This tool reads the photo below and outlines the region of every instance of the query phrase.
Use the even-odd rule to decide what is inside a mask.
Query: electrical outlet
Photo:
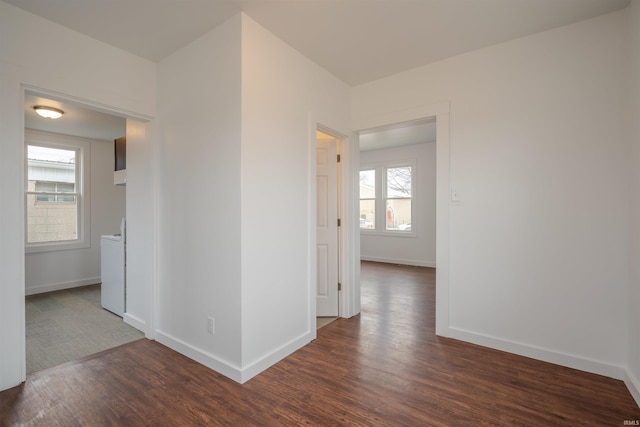
[[[208,317],[207,327],[207,331],[208,333],[213,335],[215,332],[215,319],[212,317]]]

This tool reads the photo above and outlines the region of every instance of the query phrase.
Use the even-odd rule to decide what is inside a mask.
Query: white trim
[[[80,153],[75,169],[76,187],[76,193],[78,198],[77,209],[77,239],[65,241],[39,242],[28,243],[27,238],[27,212],[25,199],[25,254],[87,248],[91,247],[91,144],[104,141],[30,129],[24,129],[24,141],[25,183],[28,182],[28,164],[27,147],[31,145],[69,150],[73,150]],[[26,188],[24,194],[32,194],[27,192]]]
[[[19,180],[19,194],[20,198],[16,200],[20,213],[17,218],[18,223],[14,225],[21,230],[22,237],[17,243],[19,244],[12,250],[17,250],[20,262],[19,271],[19,276],[14,278],[20,281],[16,283],[16,287],[21,286],[20,292],[15,292],[11,295],[20,297],[14,302],[19,305],[18,311],[19,311],[17,330],[18,336],[17,340],[19,346],[20,370],[19,375],[21,383],[26,381],[26,300],[22,294],[26,289],[26,258],[25,254],[26,246],[26,239],[24,234],[26,229],[26,207],[24,201],[25,188],[26,181],[24,178]],[[18,131],[22,150],[18,150],[21,156],[16,159],[21,173],[19,176],[24,177],[27,172],[25,169],[26,164],[25,141],[24,113],[25,97],[25,91],[21,85],[19,88],[19,105],[14,106],[21,112],[18,116]],[[5,390],[9,380],[3,378],[0,384],[0,390]],[[4,221],[0,217],[0,227],[2,227]],[[14,319],[12,318],[7,324],[13,324]],[[7,294],[2,298],[8,298]]]
[[[436,335],[444,335],[449,328],[449,306],[450,302],[449,269],[450,244],[449,239],[449,220],[449,197],[451,189],[450,182],[450,150],[449,127],[450,123],[449,108],[448,104],[439,104],[442,109],[436,116],[436,220]]]
[[[25,289],[25,294],[26,296],[39,294],[49,292],[81,287],[90,285],[101,284],[101,277],[92,277],[88,278],[66,282],[62,282],[46,284],[37,286],[27,286]]]
[[[316,310],[315,303],[316,273],[317,269],[316,262],[316,203],[315,183],[316,175],[316,129],[337,138],[341,159],[338,165],[339,187],[338,193],[339,217],[341,221],[339,244],[339,279],[343,289],[339,293],[339,317],[350,318],[360,312],[359,253],[359,225],[355,198],[359,192],[354,193],[353,187],[357,185],[357,175],[359,171],[358,144],[356,139],[350,138],[331,127],[319,122],[313,114],[309,114],[310,147],[309,164],[309,186],[310,238],[310,251],[309,255],[311,294],[313,318],[310,323],[314,330],[312,333],[315,338]]]
[[[123,317],[123,321],[127,324],[135,328],[144,333],[146,338],[151,339],[155,338],[151,337],[145,321],[139,318],[134,316],[127,313],[124,313]]]
[[[292,340],[269,353],[261,357],[255,361],[245,366],[241,369],[239,382],[244,383],[265,370],[271,367],[278,362],[311,342],[315,337],[315,331],[307,332]]]
[[[233,380],[242,384],[309,343],[313,338],[311,333],[306,333],[294,339],[266,355],[242,368],[237,365],[215,356],[199,348],[161,331],[156,330],[156,340],[160,343],[176,351]]]
[[[151,278],[151,284],[148,297],[148,310],[146,326],[147,326],[146,333],[147,338],[152,339],[156,339],[156,327],[159,323],[160,311],[160,304],[158,288],[159,284],[158,265],[161,237],[159,232],[160,216],[159,198],[160,156],[160,151],[157,136],[157,122],[146,123],[146,138],[151,141],[153,153],[153,219],[153,237],[154,241]]]
[[[395,230],[378,230],[374,229],[360,228],[361,236],[389,237],[410,238],[417,238],[418,236],[415,230],[414,226],[411,232]]]
[[[435,268],[437,263],[432,262],[416,260],[400,259],[385,257],[381,257],[361,255],[361,260],[364,261],[378,262],[382,263],[393,264],[405,265],[421,267],[426,267]]]
[[[623,380],[628,389],[635,401],[638,406],[640,406],[640,382],[634,374],[629,371],[628,366],[623,373]]]
[[[360,260],[359,205],[359,189],[358,185],[359,179],[359,143],[357,133],[349,136],[340,137],[341,161],[338,166],[341,179],[339,192],[340,200],[341,229],[340,252],[340,277],[342,285],[342,291],[340,291],[340,310],[339,315],[344,318],[349,318],[358,314],[361,306],[360,295]]]
[[[317,259],[316,255],[317,247],[317,216],[316,173],[317,175],[316,154],[317,138],[316,133],[318,128],[318,124],[315,115],[309,112],[308,119],[308,164],[307,168],[309,172],[307,187],[308,201],[307,199],[308,222],[309,226],[307,232],[307,236],[309,243],[307,258],[307,269],[308,273],[307,280],[308,302],[307,310],[309,315],[308,319],[307,330],[316,329],[316,321],[317,305],[316,301],[317,277]]]
[[[570,354],[555,351],[539,347],[486,335],[454,327],[449,327],[447,336],[451,338],[523,356],[550,363],[621,380],[625,377],[625,367],[611,364]]]
[[[189,344],[167,333],[156,329],[155,333],[156,337],[156,341],[186,356],[191,359],[196,361],[237,382],[241,382],[242,375],[242,371],[240,367],[225,360],[217,357],[199,348]]]

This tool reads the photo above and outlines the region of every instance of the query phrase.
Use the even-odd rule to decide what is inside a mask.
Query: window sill
[[[393,231],[380,231],[374,230],[360,229],[361,236],[366,236],[389,237],[395,237],[412,238],[416,238],[417,236],[416,232],[412,231],[413,232]]]
[[[69,241],[65,242],[56,242],[34,243],[29,243],[25,245],[25,254],[34,253],[47,252],[69,250],[90,248],[90,242],[86,241]]]

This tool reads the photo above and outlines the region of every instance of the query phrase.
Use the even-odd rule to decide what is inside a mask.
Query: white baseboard
[[[156,341],[182,354],[191,359],[196,361],[237,382],[241,382],[241,368],[236,365],[215,356],[201,349],[191,345],[169,334],[155,330]]]
[[[294,339],[277,349],[244,367],[242,371],[242,378],[240,382],[243,383],[247,381],[299,349],[303,347],[313,340],[316,330],[312,332],[308,332]]]
[[[605,376],[616,379],[621,380],[625,377],[625,371],[624,367],[610,364],[573,355],[558,352],[526,344],[501,339],[453,327],[449,327],[444,336],[515,354],[583,371]]]
[[[437,263],[433,262],[414,260],[399,259],[384,257],[380,257],[361,255],[361,261],[368,261],[384,263],[405,265],[435,268]]]
[[[239,383],[244,383],[282,359],[305,345],[311,341],[311,333],[307,333],[293,340],[243,368],[232,363],[219,358],[201,349],[186,343],[182,340],[160,331],[156,331],[156,340],[160,343],[194,360]]]
[[[25,287],[25,295],[32,295],[49,292],[68,289],[97,284],[101,283],[101,277],[93,277],[74,281],[54,283],[34,286],[29,286],[28,283]]]
[[[153,337],[149,337],[147,332],[146,323],[145,321],[128,313],[124,313],[123,317],[123,321],[127,324],[135,328],[144,333],[147,338],[152,339],[153,339]]]
[[[623,381],[627,387],[635,401],[638,406],[640,406],[640,383],[636,377],[627,369],[625,369]]]

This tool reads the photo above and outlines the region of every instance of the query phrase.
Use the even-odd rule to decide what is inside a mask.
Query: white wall
[[[640,76],[640,1],[632,0],[628,9],[630,29],[630,48],[631,64],[630,68],[631,100],[629,119],[631,127],[631,151],[630,156],[632,175],[630,194],[631,204],[631,224],[630,279],[628,299],[629,321],[629,346],[626,382],[636,401],[640,404],[640,310],[637,309],[640,305]]]
[[[242,319],[242,356],[246,379],[310,341],[315,335],[315,326],[309,319],[316,311],[308,302],[315,301],[315,277],[312,263],[315,259],[315,206],[315,122],[310,123],[310,117],[333,130],[348,136],[350,119],[348,87],[246,16],[242,14],[242,183],[241,187]]]
[[[159,63],[159,274],[157,339],[173,348],[242,383],[309,341],[316,334],[311,324],[310,223],[311,147],[309,116],[311,112],[326,124],[347,134],[349,127],[349,94],[346,86],[306,59],[245,16],[240,14]],[[215,335],[207,334],[207,317],[215,317]]]
[[[91,284],[100,283],[101,269],[100,252],[100,235],[118,233],[120,229],[120,221],[125,215],[125,188],[113,185],[113,141],[104,141],[85,139],[90,145],[90,190],[91,234],[89,248],[67,250],[48,252],[27,253],[25,263],[25,293],[29,295]]]
[[[149,339],[154,337],[151,308],[156,255],[157,248],[155,244],[156,217],[155,182],[155,142],[151,133],[151,124],[127,118],[126,127],[126,154],[127,158],[126,193],[126,302],[123,320],[130,325],[144,332]]]
[[[155,115],[155,64],[101,43],[0,1],[0,113],[0,233],[2,237],[0,247],[0,347],[0,390],[15,386],[25,378],[24,351],[24,300],[25,290],[23,174],[23,84],[88,101],[105,108],[148,117]],[[56,43],[43,43],[40,34],[47,34],[48,40],[55,39]]]
[[[447,335],[620,378],[627,354],[629,193],[628,135],[625,117],[628,86],[626,81],[625,10],[465,54],[352,89],[352,113],[353,121],[450,100],[450,182],[462,200],[450,205],[449,325],[444,330]]]
[[[155,90],[159,91],[158,109],[162,120],[144,125],[128,126],[127,133],[134,132],[145,142],[128,161],[127,209],[129,249],[135,247],[141,264],[127,274],[143,287],[136,290],[128,320],[180,351],[242,382],[315,337],[312,321],[315,310],[310,297],[315,278],[312,269],[314,152],[316,122],[349,135],[349,93],[346,86],[244,16],[237,16],[159,64],[160,79],[156,88],[156,65],[0,2],[0,115],[2,135],[0,166],[0,230],[2,234],[0,298],[0,389],[11,387],[24,379],[24,293],[22,87],[78,101],[137,118],[152,118],[156,108]],[[282,219],[281,211],[264,209],[263,201],[284,202],[290,209],[293,232],[284,233],[274,225]],[[206,317],[216,318],[215,336],[206,334]],[[37,35],[44,32],[59,42],[42,46]],[[158,253],[158,276],[146,269]],[[148,308],[153,297],[158,307],[150,324]],[[156,278],[160,283],[155,295],[149,287]],[[40,64],[46,63],[57,72],[52,74]],[[144,229],[132,229],[147,218]],[[355,266],[347,275],[357,277]]]
[[[361,259],[372,261],[431,267],[436,267],[436,143],[423,143],[414,145],[375,150],[361,151],[360,156],[360,168],[372,167],[387,162],[394,162],[415,161],[412,229],[416,233],[415,237],[401,237],[361,232]]]
[[[158,79],[159,117],[159,239],[158,340],[223,373],[236,379],[241,366],[241,277],[240,256],[241,210],[240,199],[241,173],[240,157],[241,35],[240,19],[238,15],[159,63]],[[215,335],[207,334],[207,320],[208,316],[215,317]]]

